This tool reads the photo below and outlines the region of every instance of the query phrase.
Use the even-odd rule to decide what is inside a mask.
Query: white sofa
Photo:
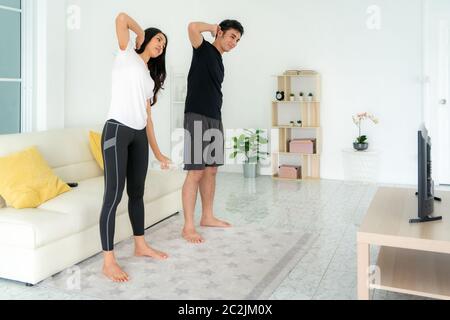
[[[0,278],[9,279],[33,285],[102,251],[98,226],[104,189],[103,173],[90,152],[88,135],[90,129],[65,129],[46,132],[14,135],[0,135],[0,157],[19,151],[31,146],[36,146],[57,175],[66,182],[77,182],[80,186],[45,203],[38,208],[18,210],[6,207],[0,199]],[[184,172],[149,170],[144,198],[146,227],[149,227],[179,212],[182,208],[181,191],[185,176]],[[125,187],[123,198],[117,210],[115,244],[132,236],[132,230],[127,211],[128,200]],[[99,133],[102,128],[92,128]]]

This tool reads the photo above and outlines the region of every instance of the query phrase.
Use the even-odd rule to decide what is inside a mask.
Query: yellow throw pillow
[[[101,145],[101,134],[96,132],[90,131],[89,135],[90,149],[95,159],[101,168],[103,170],[104,170],[103,157]]]
[[[47,201],[61,194],[71,190],[72,189],[54,174],[36,147],[32,147],[23,151],[4,157],[0,157],[0,194],[5,200],[7,205],[17,209],[31,208],[35,208]]]

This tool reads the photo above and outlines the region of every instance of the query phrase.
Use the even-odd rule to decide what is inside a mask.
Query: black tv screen
[[[428,130],[423,126],[418,133],[418,214],[419,218],[425,218],[429,216],[433,213],[434,209],[434,183],[432,179],[431,170],[431,140],[428,134]]]

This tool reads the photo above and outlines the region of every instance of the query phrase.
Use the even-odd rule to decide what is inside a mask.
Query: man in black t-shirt
[[[244,32],[242,25],[236,20],[225,20],[219,25],[196,22],[190,23],[188,28],[190,41],[193,47],[193,57],[188,79],[188,90],[187,94],[184,124],[185,133],[184,168],[188,173],[183,188],[183,204],[185,223],[182,235],[190,243],[201,243],[205,241],[196,231],[194,221],[194,213],[198,190],[200,190],[202,202],[202,213],[201,226],[225,228],[230,227],[229,223],[219,220],[214,216],[213,207],[217,172],[219,167],[224,165],[224,134],[221,111],[223,101],[222,88],[224,77],[224,68],[222,56],[225,52],[229,52],[236,47]],[[209,31],[215,40],[212,44],[205,40],[201,34]]]

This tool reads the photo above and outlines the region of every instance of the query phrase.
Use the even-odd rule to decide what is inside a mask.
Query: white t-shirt
[[[149,73],[148,67],[144,61],[135,51],[131,40],[127,48],[123,51],[119,49],[113,65],[112,78],[112,95],[110,109],[106,120],[113,119],[120,122],[125,125],[136,130],[143,130],[147,125],[147,113],[146,109],[148,100],[152,101],[153,98],[154,82]]]

